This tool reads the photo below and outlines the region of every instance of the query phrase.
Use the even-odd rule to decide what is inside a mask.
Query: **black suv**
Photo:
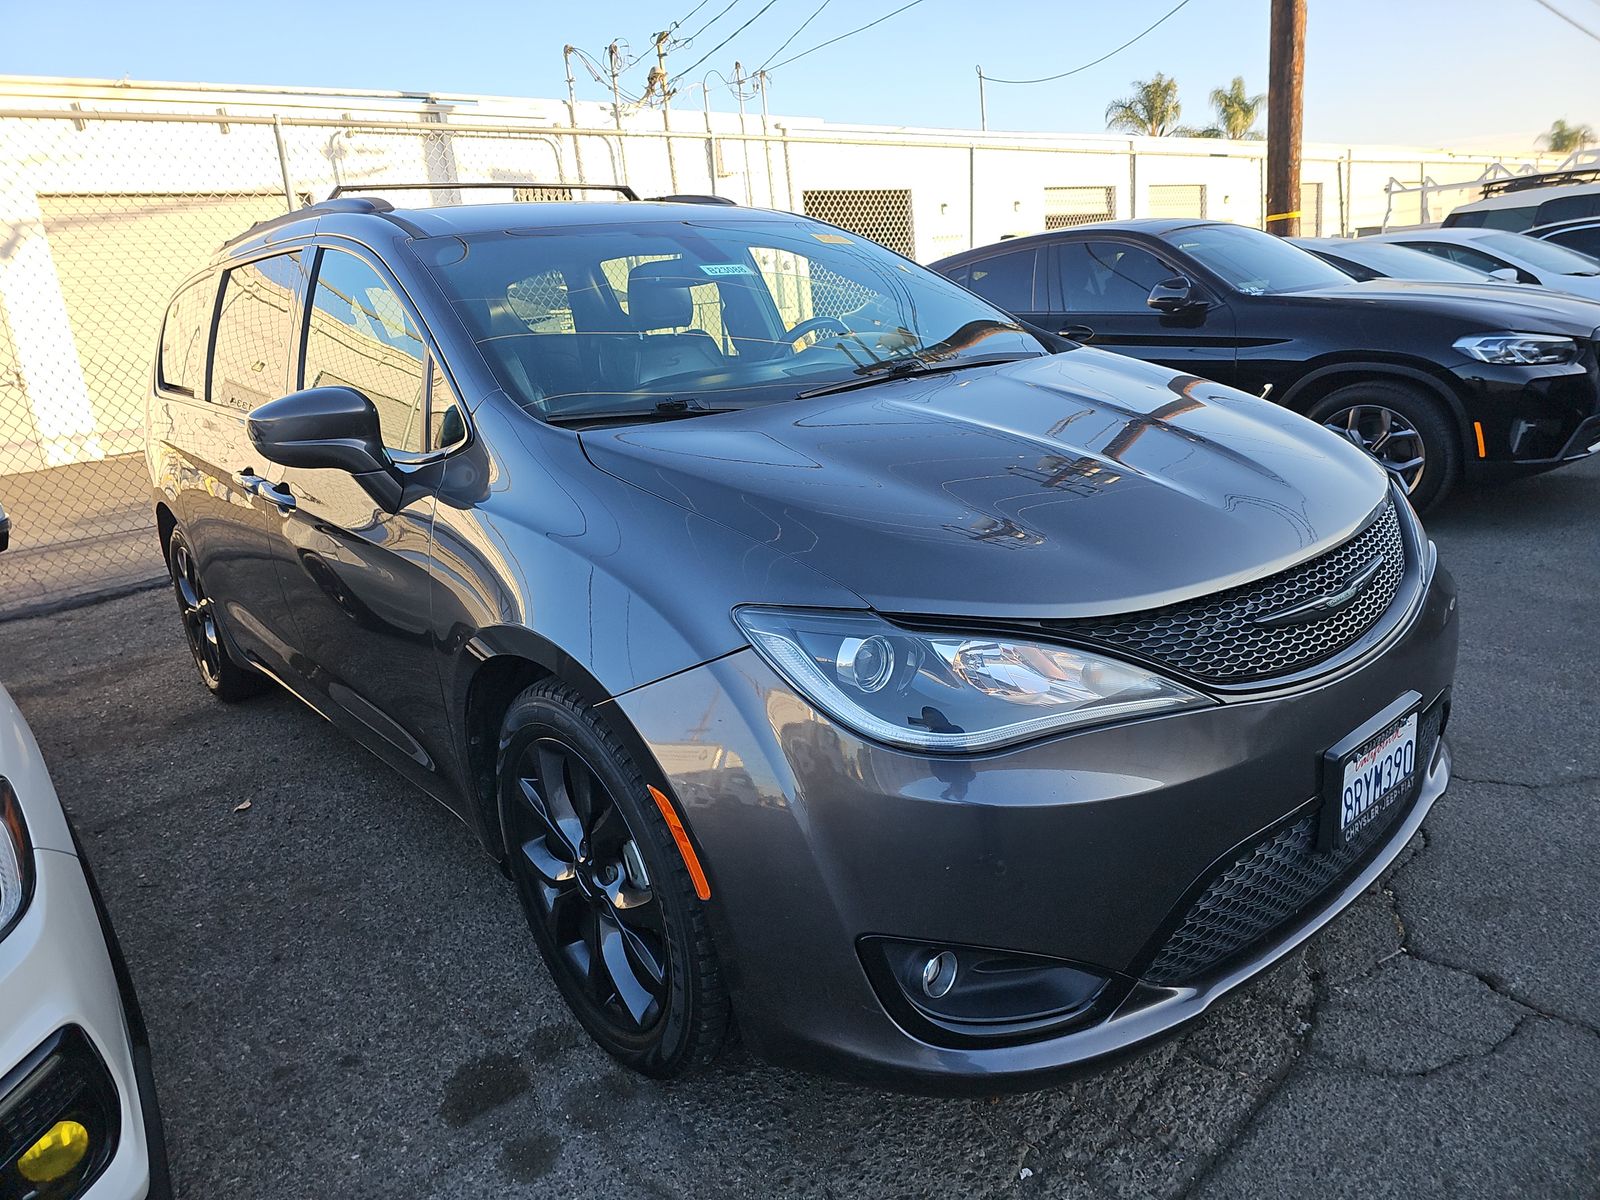
[[[1006,241],[942,259],[933,268],[1035,326],[1067,338],[1218,380],[1279,402],[1336,430],[1377,456],[1421,509],[1438,499],[1461,477],[1545,470],[1600,450],[1600,386],[1596,383],[1600,304],[1536,289],[1377,280],[1359,283],[1309,252],[1246,226],[1178,219],[1152,219],[1098,224]]]

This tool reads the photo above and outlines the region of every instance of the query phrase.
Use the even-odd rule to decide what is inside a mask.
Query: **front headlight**
[[[9,782],[0,776],[0,938],[4,937],[19,919],[33,889],[33,856],[19,801]]]
[[[1213,703],[1205,696],[1139,667],[1078,649],[1008,637],[910,632],[869,613],[740,607],[733,614],[761,656],[803,697],[841,724],[866,737],[909,749],[944,752],[980,751],[1075,727]]]
[[[1496,364],[1525,365],[1556,364],[1572,361],[1577,355],[1577,344],[1572,338],[1555,335],[1509,332],[1462,337],[1453,343],[1456,349],[1480,361]]]

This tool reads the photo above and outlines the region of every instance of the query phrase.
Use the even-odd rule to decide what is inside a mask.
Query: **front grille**
[[[1390,498],[1374,522],[1340,546],[1312,560],[1257,581],[1188,602],[1121,616],[1049,623],[1052,630],[1135,653],[1207,682],[1235,683],[1286,675],[1338,654],[1372,628],[1395,600],[1404,574],[1405,554],[1398,509]],[[1257,624],[1256,620],[1339,591],[1380,552],[1384,557],[1379,571],[1351,603],[1332,613],[1297,624],[1272,627]]]
[[[1318,853],[1319,808],[1235,855],[1192,904],[1143,975],[1147,981],[1171,987],[1191,982],[1247,949],[1310,908],[1372,851],[1402,814],[1412,807],[1440,736],[1444,704],[1438,700],[1419,722],[1416,778],[1382,818],[1341,849]]]

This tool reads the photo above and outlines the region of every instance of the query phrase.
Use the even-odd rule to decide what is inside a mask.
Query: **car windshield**
[[[1490,275],[1426,253],[1390,243],[1358,243],[1352,240],[1326,243],[1329,253],[1346,258],[1390,278],[1405,280],[1462,283],[1483,283],[1492,280]]]
[[[1493,233],[1474,239],[1487,249],[1524,262],[1535,269],[1566,275],[1600,275],[1600,261],[1585,254],[1533,238],[1511,233]]]
[[[1237,290],[1252,295],[1276,294],[1350,284],[1350,277],[1311,253],[1261,231],[1239,225],[1215,224],[1181,228],[1168,235],[1167,241],[1201,263]]]
[[[558,226],[423,240],[415,244],[508,393],[533,414],[554,422],[694,413],[783,401],[828,386],[917,370],[1044,354],[1044,346],[1009,317],[963,289],[863,238],[805,218],[709,218],[701,220],[629,221],[578,227]]]

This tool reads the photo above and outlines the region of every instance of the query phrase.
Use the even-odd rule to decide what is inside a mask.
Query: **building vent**
[[[1323,184],[1319,182],[1301,183],[1300,190],[1300,235],[1310,237],[1321,237],[1323,233]]]
[[[1206,218],[1206,184],[1158,184],[1149,186],[1148,193],[1147,210],[1143,215],[1154,218]]]
[[[1045,229],[1050,230],[1064,229],[1100,221],[1113,219],[1115,215],[1116,188],[1112,186],[1062,186],[1044,188]]]
[[[863,236],[909,258],[916,254],[912,215],[912,192],[908,189],[808,189],[803,192],[803,207],[805,215],[830,223]]]

